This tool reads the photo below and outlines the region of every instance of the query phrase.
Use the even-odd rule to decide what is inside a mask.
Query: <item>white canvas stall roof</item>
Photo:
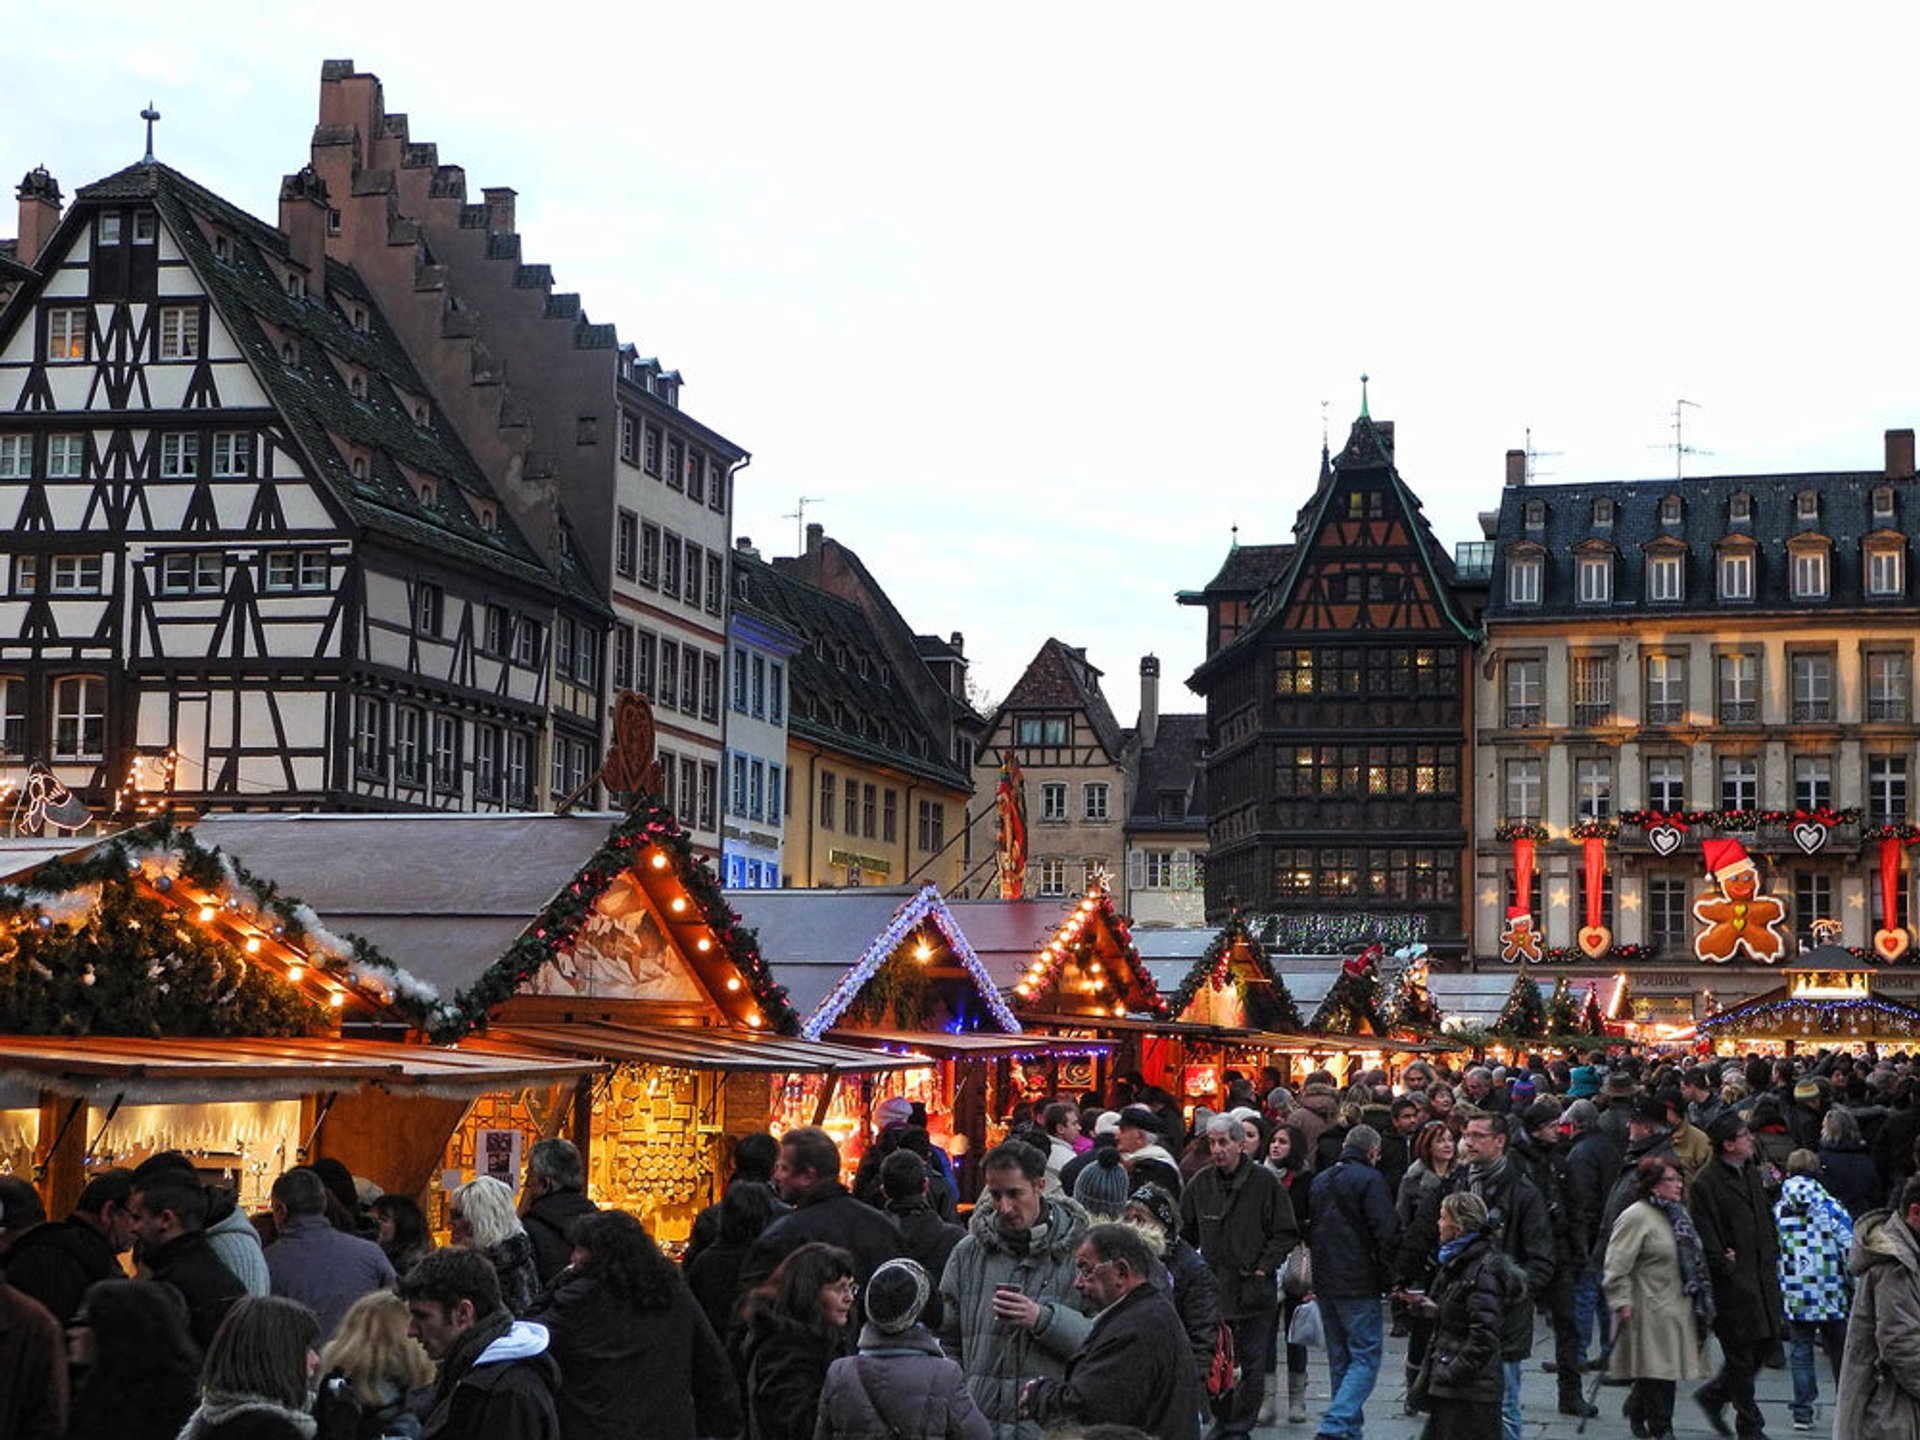
[[[920,891],[897,887],[857,887],[837,890],[728,890],[724,897],[746,928],[756,931],[758,947],[778,983],[788,989],[790,1005],[803,1017],[811,1015],[889,927],[896,916]]]
[[[216,846],[252,873],[313,908],[329,931],[361,936],[401,966],[448,997],[480,978],[607,839],[619,818],[610,814],[465,813],[355,815],[218,813],[200,818],[193,832],[202,843]]]
[[[1079,901],[1062,898],[1009,901],[986,899],[949,901],[949,907],[996,984],[1006,991],[1018,982],[1037,952],[1073,916]]]
[[[1431,973],[1427,984],[1443,1020],[1455,1020],[1469,1027],[1490,1028],[1498,1018],[1514,986],[1515,971],[1505,970],[1499,973],[1447,974]],[[1552,992],[1557,976],[1535,977],[1543,1003]],[[1576,998],[1584,997],[1584,985],[1575,989]]]
[[[106,835],[86,837],[69,836],[49,837],[35,837],[27,836],[0,838],[0,881],[12,881],[41,866],[64,857],[83,855],[112,836]]]

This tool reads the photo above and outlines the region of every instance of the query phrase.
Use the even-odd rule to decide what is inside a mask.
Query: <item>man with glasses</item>
[[[1715,1119],[1708,1135],[1715,1156],[1692,1182],[1687,1207],[1698,1231],[1716,1302],[1714,1330],[1721,1343],[1724,1364],[1718,1374],[1694,1394],[1711,1427],[1720,1436],[1732,1435],[1724,1413],[1732,1404],[1738,1434],[1751,1440],[1764,1435],[1764,1418],[1755,1400],[1755,1377],[1760,1366],[1780,1361],[1784,1331],[1784,1306],[1780,1287],[1778,1234],[1762,1182],[1750,1162],[1755,1148],[1752,1134],[1744,1118],[1731,1110]]]
[[[1199,1401],[1198,1373],[1184,1328],[1169,1298],[1151,1282],[1154,1258],[1138,1232],[1126,1224],[1114,1223],[1092,1226],[1074,1252],[1073,1285],[1098,1310],[1085,1342],[1069,1361],[1062,1379],[1040,1378],[1027,1382],[1021,1398],[1022,1413],[1049,1427],[1060,1421],[1131,1426],[1164,1440],[1197,1440]]]

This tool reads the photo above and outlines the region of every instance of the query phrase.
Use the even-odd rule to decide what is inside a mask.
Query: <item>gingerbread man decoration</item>
[[[1500,958],[1507,963],[1540,963],[1543,957],[1542,937],[1534,928],[1532,916],[1526,907],[1510,906],[1507,913],[1507,926],[1500,936]]]
[[[1753,960],[1772,965],[1786,952],[1785,907],[1780,900],[1762,893],[1758,869],[1737,840],[1721,839],[1705,842],[1702,856],[1718,889],[1697,899],[1691,911],[1703,928],[1694,937],[1694,952],[1699,960],[1724,964],[1743,951]]]

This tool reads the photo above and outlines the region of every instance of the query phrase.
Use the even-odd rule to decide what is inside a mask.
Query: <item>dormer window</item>
[[[227,235],[220,233],[215,233],[213,237],[213,248],[216,258],[225,262],[231,258],[231,244]]]
[[[306,282],[305,277],[294,271],[289,271],[286,276],[285,285],[285,291],[288,297],[297,300],[304,300],[306,293]]]
[[[282,344],[280,352],[282,363],[289,366],[297,364],[297,353],[295,345],[291,341],[287,341]]]
[[[489,503],[476,503],[475,509],[478,522],[483,530],[491,533],[498,531],[498,517],[496,509]]]
[[[1717,559],[1718,597],[1722,602],[1751,602],[1754,595],[1754,556],[1751,548],[1742,548],[1722,550]]]
[[[1676,551],[1649,554],[1647,558],[1646,585],[1647,599],[1650,603],[1673,604],[1681,602],[1684,597],[1684,554]]]
[[[350,315],[352,327],[355,331],[363,334],[367,332],[369,328],[368,312],[363,306],[356,304],[351,307]]]
[[[1682,500],[1677,494],[1663,497],[1660,506],[1660,520],[1663,525],[1679,525],[1683,518]]]
[[[437,506],[439,493],[437,483],[430,477],[420,477],[416,483],[416,492],[419,502],[424,506],[431,508]]]
[[[1829,556],[1826,544],[1800,544],[1791,549],[1791,576],[1792,598],[1798,601],[1822,601],[1829,597]]]
[[[1891,520],[1895,515],[1894,487],[1884,485],[1875,488],[1872,493],[1872,514],[1876,520]]]
[[[1728,507],[1728,521],[1735,524],[1750,523],[1752,518],[1752,503],[1751,496],[1743,491],[1730,496]]]
[[[341,211],[337,208],[329,208],[326,223],[326,230],[329,235],[337,235],[341,233],[342,225],[342,218]]]
[[[1816,521],[1819,517],[1819,492],[1809,489],[1799,492],[1796,498],[1796,517],[1803,521]]]
[[[348,380],[348,387],[351,395],[358,400],[365,400],[367,396],[367,384],[365,374],[357,370],[349,371]]]
[[[1880,599],[1896,598],[1904,595],[1904,542],[1897,537],[1886,538],[1868,541],[1865,548],[1865,570],[1866,592],[1869,597]]]
[[[1614,522],[1614,501],[1609,497],[1599,497],[1594,499],[1592,509],[1592,523],[1597,528],[1611,527]]]
[[[424,401],[415,401],[413,407],[413,419],[417,426],[425,427],[429,424],[430,410]]]
[[[1585,605],[1606,605],[1612,600],[1613,557],[1609,554],[1583,554],[1578,557],[1576,571],[1578,603]]]
[[[1546,521],[1546,511],[1545,502],[1538,500],[1530,500],[1525,504],[1523,512],[1523,524],[1530,530],[1544,528]]]
[[[1544,561],[1540,555],[1510,557],[1508,564],[1508,603],[1517,606],[1538,605],[1541,601]]]

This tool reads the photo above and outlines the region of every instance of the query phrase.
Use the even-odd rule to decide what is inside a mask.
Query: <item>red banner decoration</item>
[[[1526,914],[1531,915],[1531,889],[1535,866],[1536,843],[1532,838],[1517,837],[1512,841],[1515,894],[1515,907]]]
[[[1604,924],[1604,889],[1606,874],[1605,839],[1599,836],[1590,836],[1582,841],[1585,890],[1585,919],[1577,937],[1580,950],[1590,958],[1598,959],[1607,954],[1612,945],[1612,934]]]
[[[1882,927],[1874,933],[1873,948],[1879,957],[1889,962],[1899,959],[1911,946],[1910,932],[1898,924],[1902,841],[1891,836],[1879,840],[1879,875],[1882,916]]]
[[[1023,897],[1028,841],[1024,781],[1017,755],[1009,746],[1003,753],[995,800],[998,824],[997,840],[1000,896],[1001,900],[1017,900]]]
[[[1531,910],[1531,892],[1537,843],[1530,835],[1516,834],[1511,841],[1513,852],[1515,903],[1508,908],[1505,928],[1500,932],[1500,958],[1507,963],[1539,963],[1543,957],[1542,936],[1535,927]]]

